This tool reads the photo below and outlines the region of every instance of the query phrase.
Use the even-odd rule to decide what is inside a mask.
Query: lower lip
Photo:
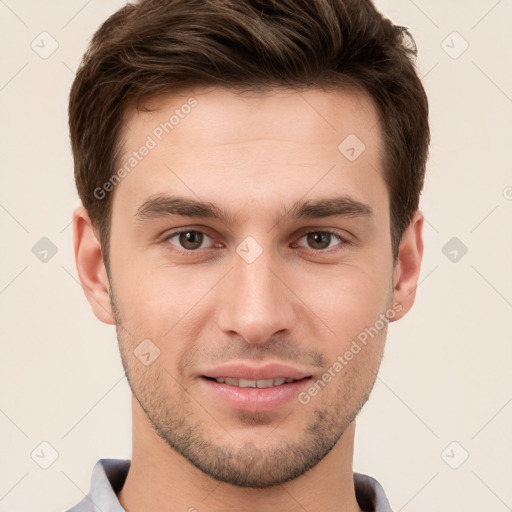
[[[266,388],[245,388],[231,385],[226,383],[222,383],[203,377],[201,379],[207,389],[222,402],[234,409],[242,411],[255,412],[268,412],[276,409],[297,398],[301,390],[310,383],[311,378],[305,378],[299,381],[296,381]]]

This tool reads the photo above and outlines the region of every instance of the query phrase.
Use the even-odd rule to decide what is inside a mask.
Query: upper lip
[[[223,377],[240,378],[250,380],[258,380],[284,378],[298,380],[311,376],[311,374],[291,366],[278,363],[272,363],[259,366],[255,366],[247,363],[231,363],[216,367],[212,369],[204,371],[203,376],[213,378]]]

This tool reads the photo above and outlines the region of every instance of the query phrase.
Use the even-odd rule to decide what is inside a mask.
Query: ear
[[[408,227],[403,233],[399,248],[399,254],[393,272],[393,302],[397,302],[402,305],[402,309],[393,317],[392,321],[395,321],[403,317],[412,307],[414,303],[423,253],[423,243],[422,232],[424,220],[422,212],[417,209]]]
[[[109,284],[107,275],[103,260],[103,256],[100,243],[93,227],[90,219],[84,207],[80,206],[73,211],[73,235],[75,259],[78,275],[87,298],[96,317],[101,321],[111,325],[115,324],[115,318],[111,308],[110,299],[108,291]]]

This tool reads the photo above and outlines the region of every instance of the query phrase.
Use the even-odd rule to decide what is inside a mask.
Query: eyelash
[[[349,239],[332,230],[326,229],[316,230],[303,232],[300,236],[299,240],[305,236],[312,233],[316,233],[329,234],[339,239],[340,243],[333,247],[324,249],[314,249],[300,246],[318,254],[325,253],[329,254],[334,250],[343,250],[343,247],[336,249],[339,246],[349,246],[353,243]],[[162,244],[167,245],[169,244],[173,246],[176,251],[187,256],[195,256],[201,249],[188,250],[183,248],[180,248],[174,244],[170,244],[170,240],[180,234],[189,232],[200,233],[212,239],[212,237],[206,233],[197,229],[182,229],[168,234],[161,242]]]

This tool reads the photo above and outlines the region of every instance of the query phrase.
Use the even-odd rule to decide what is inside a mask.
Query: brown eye
[[[193,251],[199,249],[202,245],[206,238],[211,238],[199,231],[189,230],[175,233],[164,239],[169,242],[173,245],[178,245],[179,248],[184,249],[189,251]],[[172,242],[172,240],[177,238],[177,243]]]
[[[307,243],[308,247],[315,250],[323,250],[339,245],[345,241],[340,235],[333,233],[329,231],[317,231],[304,234],[301,238],[305,238]],[[339,242],[332,245],[331,244],[332,241],[336,241]]]
[[[328,247],[331,239],[331,235],[327,233],[323,233],[319,232],[320,233],[311,233],[307,235],[307,240],[311,247],[315,249],[324,249]]]

